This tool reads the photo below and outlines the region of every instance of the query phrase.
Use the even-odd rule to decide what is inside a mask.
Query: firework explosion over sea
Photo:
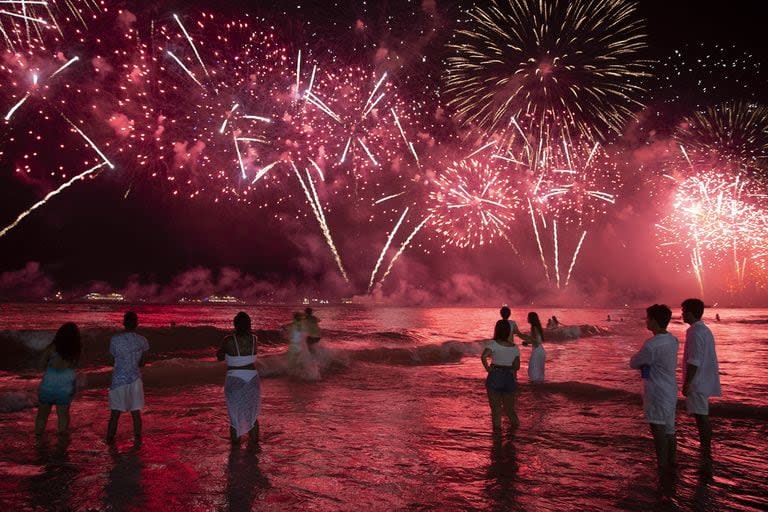
[[[0,236],[5,274],[0,275],[0,297],[36,298],[62,286],[75,292],[119,289],[138,299],[178,299],[187,293],[228,292],[250,300],[293,298],[300,295],[351,296],[407,302],[488,300],[633,301],[686,289],[714,300],[749,301],[768,294],[768,180],[768,108],[762,102],[760,58],[735,45],[697,43],[663,51],[653,45],[650,25],[639,3],[622,0],[496,0],[485,2],[404,1],[354,5],[344,2],[263,6],[244,3],[118,2],[95,0],[0,1],[0,166],[3,191]]]

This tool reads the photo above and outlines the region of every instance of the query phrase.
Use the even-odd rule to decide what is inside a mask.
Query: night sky
[[[262,210],[243,205],[174,198],[155,182],[135,180],[128,184],[117,171],[75,186],[24,221],[0,241],[0,273],[17,271],[31,261],[40,262],[41,272],[54,282],[52,288],[79,290],[98,280],[120,290],[129,280],[165,284],[196,266],[215,270],[231,266],[253,277],[276,283],[306,283],[311,290],[321,293],[324,286],[335,286],[339,280],[325,276],[336,271],[326,247],[316,244],[319,237],[317,223],[311,218],[279,224]],[[296,3],[238,1],[200,2],[186,1],[130,2],[123,4],[142,19],[194,12],[197,4],[210,12],[214,4],[224,15],[235,16],[246,10],[273,21],[285,38],[319,49],[333,48],[349,63],[369,63],[376,48],[402,38],[409,39],[430,22],[414,14],[420,2],[374,1],[342,1],[338,3],[314,1]],[[734,47],[734,54],[751,53],[760,57],[754,68],[765,65],[764,39],[766,18],[758,2],[640,1],[638,10],[647,21],[649,40],[648,58],[661,61],[675,49],[692,51],[701,43]],[[449,258],[468,274],[474,268],[486,283],[535,271],[535,261],[520,264],[498,250],[489,249],[470,253],[452,249],[446,256],[418,251],[408,253],[419,269],[404,275],[434,283],[449,278],[455,269],[435,260]],[[438,88],[441,60],[445,54],[444,46],[466,2],[436,0],[435,34],[417,51],[428,58],[426,66],[407,66],[397,79],[410,98]],[[0,224],[7,224],[50,189],[19,181],[12,171],[16,157],[9,152],[0,159]],[[383,239],[378,235],[379,245],[367,251],[365,238],[343,242],[348,260],[376,258]],[[688,83],[679,83],[680,93],[700,94]],[[363,282],[371,266],[366,262],[355,281]],[[10,284],[5,296],[25,295]],[[367,26],[363,34],[352,28],[359,19]],[[631,222],[621,227],[614,225],[608,229],[631,229]],[[645,101],[653,106],[657,98],[649,97]],[[638,297],[653,293],[643,288]],[[360,292],[360,284],[347,292]],[[595,267],[586,263],[584,273]]]

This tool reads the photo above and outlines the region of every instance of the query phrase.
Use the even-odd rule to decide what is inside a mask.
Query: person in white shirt
[[[481,355],[481,361],[488,374],[486,380],[486,388],[491,411],[493,431],[496,433],[501,431],[501,413],[503,408],[513,428],[518,428],[519,422],[515,409],[517,381],[517,372],[520,367],[520,351],[511,340],[511,330],[509,321],[503,319],[496,322],[494,332],[494,339],[488,343]],[[489,356],[493,362],[488,362]]]
[[[679,343],[677,339],[666,330],[672,315],[670,308],[665,305],[654,304],[646,309],[646,327],[655,335],[645,341],[641,349],[630,360],[630,368],[640,369],[644,384],[643,397],[644,414],[652,432],[659,470],[667,469],[674,464],[675,454],[675,413],[678,389],[676,378],[677,355]]]
[[[715,347],[714,337],[711,331],[702,320],[704,309],[704,304],[700,299],[690,298],[681,303],[683,321],[691,326],[686,330],[686,339],[682,366],[683,370],[683,394],[686,398],[687,411],[695,417],[698,430],[702,457],[708,462],[711,458],[711,445],[712,429],[709,417],[709,396],[721,396],[721,391],[718,362]]]
[[[130,412],[132,416],[135,442],[140,445],[142,434],[142,423],[140,411],[144,406],[144,394],[143,385],[139,368],[145,364],[145,353],[150,349],[147,339],[135,332],[138,325],[138,318],[136,312],[129,311],[124,314],[124,332],[117,334],[110,339],[110,353],[113,358],[113,365],[112,380],[109,393],[109,405],[111,412],[107,432],[107,443],[113,443],[116,434],[119,418],[122,412]]]

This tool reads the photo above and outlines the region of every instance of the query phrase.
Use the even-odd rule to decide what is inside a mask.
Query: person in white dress
[[[251,329],[251,318],[244,312],[239,312],[234,318],[235,333],[226,337],[217,353],[217,360],[227,362],[227,372],[224,389],[230,423],[230,438],[233,445],[239,446],[241,436],[248,434],[250,443],[256,448],[259,441],[259,424],[258,420],[261,402],[260,395],[260,381],[256,366],[256,350],[257,340]]]
[[[524,336],[523,346],[533,346],[528,363],[528,373],[529,381],[533,383],[539,383],[544,382],[546,353],[543,347],[544,336],[540,320],[538,314],[534,312],[529,312],[527,319],[531,327],[531,334],[528,336]]]

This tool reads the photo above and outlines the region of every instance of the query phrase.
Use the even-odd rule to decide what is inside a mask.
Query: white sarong
[[[528,377],[531,382],[544,382],[544,372],[546,355],[542,345],[539,345],[532,350],[529,361],[528,368]]]
[[[254,427],[260,412],[260,380],[256,370],[228,370],[224,389],[231,426],[235,429],[238,436],[248,433]]]

